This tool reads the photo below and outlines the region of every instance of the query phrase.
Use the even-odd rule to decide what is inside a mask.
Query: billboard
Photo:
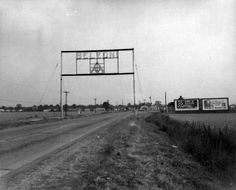
[[[195,99],[197,98],[193,99],[182,99],[174,100],[175,104],[175,111],[198,111],[199,109],[199,99]]]
[[[227,110],[229,109],[228,102],[228,98],[205,98],[207,99],[202,99],[202,110],[205,111],[209,111],[207,110],[212,111],[223,110]]]

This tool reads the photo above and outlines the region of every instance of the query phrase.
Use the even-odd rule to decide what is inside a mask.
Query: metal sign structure
[[[63,106],[62,99],[63,89],[62,85],[63,77],[70,76],[89,76],[120,75],[133,75],[133,102],[135,107],[135,79],[134,58],[134,48],[130,48],[128,49],[116,49],[94,50],[77,50],[65,51],[61,51],[61,64],[60,85],[60,99],[61,117],[63,117]],[[120,52],[131,52],[132,54],[132,71],[130,72],[120,72]],[[75,72],[73,73],[63,73],[63,55],[65,54],[75,54]],[[106,71],[106,64],[110,64],[105,62],[109,60],[117,61],[116,62],[116,70],[117,71],[113,72]],[[79,68],[78,66],[80,61],[83,61],[88,62],[89,66],[89,72],[85,72],[83,73],[79,72]]]
[[[229,110],[229,99],[227,98],[204,98],[206,99],[202,99],[202,110],[205,111],[214,111]]]
[[[175,111],[195,111],[199,110],[199,99],[180,99],[182,100],[177,99],[179,100],[174,100],[175,106]]]

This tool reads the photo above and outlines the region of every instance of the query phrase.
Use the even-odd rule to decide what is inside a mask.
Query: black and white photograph
[[[61,0],[0,0],[0,190],[236,190],[236,0]]]

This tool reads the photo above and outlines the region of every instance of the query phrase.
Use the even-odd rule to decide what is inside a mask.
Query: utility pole
[[[64,91],[65,95],[65,118],[67,115],[67,98],[69,91]]]
[[[94,108],[95,112],[96,114],[96,100],[98,99],[94,98],[95,104],[95,110]]]
[[[165,91],[165,112],[169,112],[167,110],[167,93]]]
[[[150,98],[150,104],[152,104],[151,97],[150,95],[149,100]]]

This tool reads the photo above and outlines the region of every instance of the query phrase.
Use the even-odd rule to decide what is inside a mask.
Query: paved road
[[[11,173],[25,166],[35,162],[41,158],[49,156],[57,151],[59,151],[79,139],[101,127],[116,123],[131,115],[132,113],[125,112],[127,113],[113,113],[97,115],[92,116],[83,118],[60,121],[55,122],[51,123],[39,124],[31,125],[0,130],[0,179],[7,175],[5,174]]]

